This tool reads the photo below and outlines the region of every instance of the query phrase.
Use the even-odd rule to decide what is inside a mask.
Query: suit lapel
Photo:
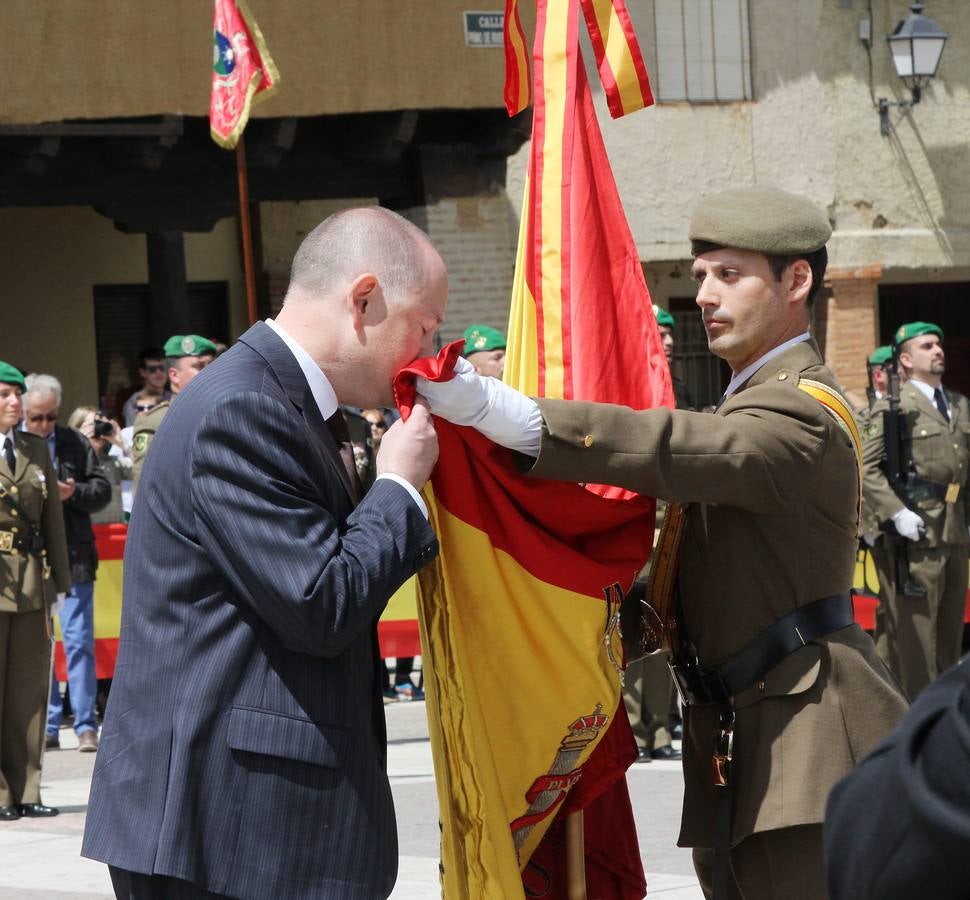
[[[356,506],[355,494],[335,440],[328,427],[323,419],[308,386],[306,392],[306,398],[303,408],[304,420],[320,445],[321,453],[338,477],[352,505]]]
[[[356,505],[353,491],[336,443],[321,415],[304,374],[292,353],[280,337],[265,322],[258,322],[240,337],[240,341],[248,345],[264,358],[273,371],[290,400],[300,412],[305,425],[315,438],[314,444],[325,462],[342,485],[352,506]]]

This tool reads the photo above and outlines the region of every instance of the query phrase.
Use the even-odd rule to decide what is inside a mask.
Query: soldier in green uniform
[[[50,689],[51,641],[50,620],[52,603],[71,589],[71,579],[61,503],[50,456],[45,440],[16,429],[22,414],[23,375],[11,365],[0,361],[0,587],[0,821],[57,814],[58,810],[41,803],[40,782],[48,698]]]
[[[871,389],[867,390],[867,403],[855,412],[861,434],[865,434],[872,417],[872,406],[888,394],[888,367],[893,361],[893,345],[883,345],[876,348],[866,361]],[[864,489],[860,518],[860,547],[866,549],[872,559],[880,585],[890,570],[891,563],[884,534],[881,530],[878,517],[867,499],[867,493]],[[890,660],[895,646],[887,637],[886,608],[880,588],[880,601],[875,610],[874,641],[878,655],[895,673],[899,668]]]
[[[895,529],[905,540],[911,578],[927,592],[923,597],[903,596],[896,585],[895,562],[888,552],[878,570],[888,646],[887,659],[911,701],[941,673],[959,660],[968,582],[968,505],[966,501],[967,470],[970,459],[970,411],[967,398],[942,386],[945,361],[942,330],[933,323],[915,322],[901,326],[895,333],[894,346],[899,366],[907,378],[899,396],[901,425],[909,443],[912,471],[909,488],[898,494],[889,483],[884,468],[886,448],[882,413],[890,407],[887,397],[876,401],[864,435],[864,502],[879,523]]]
[[[505,336],[498,330],[490,326],[477,324],[466,328],[463,335],[465,342],[462,354],[474,367],[479,374],[500,379],[503,377],[507,342]]]
[[[172,399],[163,401],[136,420],[132,438],[132,458],[133,462],[132,481],[133,493],[137,488],[138,482],[152,439],[160,426],[171,403],[179,392],[217,356],[217,346],[212,342],[197,335],[174,335],[166,341],[164,347],[165,358]]]
[[[417,382],[434,413],[462,425],[472,424],[495,442],[519,451],[520,464],[530,476],[611,484],[671,501],[652,571],[650,602],[669,600],[676,627],[671,632],[678,679],[686,698],[683,751],[685,794],[679,844],[694,848],[695,867],[705,895],[750,900],[826,898],[822,824],[828,790],[890,731],[905,710],[905,702],[866,634],[854,623],[850,596],[857,546],[859,486],[858,432],[851,412],[810,335],[810,305],[822,286],[831,227],[824,213],[807,200],[772,188],[752,187],[704,197],[691,219],[692,271],[710,350],[729,364],[734,375],[714,415],[662,408],[639,411],[607,404],[528,398],[509,388],[487,390],[473,373],[461,370],[447,383]]]
[[[687,384],[673,373],[673,359],[675,320],[670,312],[654,304],[653,309],[661,336],[662,344],[668,363],[671,367],[671,376],[675,401],[676,409],[695,409],[694,400]]]

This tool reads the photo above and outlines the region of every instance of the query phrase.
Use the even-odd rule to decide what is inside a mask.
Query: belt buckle
[[[10,552],[13,548],[14,534],[10,531],[0,531],[0,552]]]
[[[716,787],[725,787],[729,784],[730,768],[733,756],[733,736],[735,715],[733,709],[720,714],[719,729],[712,758],[714,782]]]

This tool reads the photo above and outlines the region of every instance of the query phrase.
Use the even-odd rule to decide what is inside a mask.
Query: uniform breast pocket
[[[912,427],[911,437],[912,457],[918,471],[921,463],[936,460],[943,457],[946,437],[941,426],[934,424],[917,424]]]

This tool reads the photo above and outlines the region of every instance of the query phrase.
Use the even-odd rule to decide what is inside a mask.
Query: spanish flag
[[[429,505],[442,554],[419,575],[419,616],[428,676],[428,711],[442,826],[442,883],[445,900],[566,898],[563,820],[571,812],[583,809],[588,896],[640,900],[645,884],[624,773],[636,752],[620,696],[623,663],[619,631],[619,602],[651,552],[655,502],[615,489],[531,480],[521,475],[512,454],[473,431],[436,419],[440,448]],[[538,0],[534,53],[533,135],[514,279],[505,379],[528,394],[622,403],[637,408],[674,404],[670,377],[636,248],[620,203],[597,121],[578,40],[581,5],[610,111],[615,117],[653,102],[643,62],[622,0]],[[510,114],[522,108],[533,94],[515,0],[506,0],[506,101]],[[435,360],[420,361],[410,369],[432,380],[447,380],[461,345],[453,344]],[[402,411],[410,404],[406,378],[399,384]]]

